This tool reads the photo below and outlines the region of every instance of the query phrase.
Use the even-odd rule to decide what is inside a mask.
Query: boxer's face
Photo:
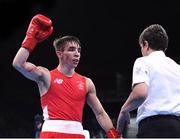
[[[81,47],[75,42],[70,42],[66,43],[66,44],[64,48],[64,50],[65,51],[61,52],[61,60],[62,64],[71,68],[73,68],[77,67],[78,64],[81,56]]]

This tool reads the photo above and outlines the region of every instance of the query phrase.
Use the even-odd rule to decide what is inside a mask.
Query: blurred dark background
[[[155,23],[161,24],[166,30],[169,36],[169,47],[166,54],[180,64],[180,57],[179,53],[180,49],[179,40],[180,24],[180,11],[179,4],[174,1],[163,1],[155,0],[141,1],[124,0],[120,1],[116,0],[50,0],[23,1],[13,0],[0,0],[0,43],[1,85],[0,104],[1,108],[0,115],[0,137],[34,137],[34,118],[36,114],[41,114],[40,98],[37,87],[35,83],[25,78],[12,67],[12,62],[15,55],[21,45],[22,40],[24,39],[27,28],[32,17],[36,14],[40,13],[50,17],[53,22],[54,30],[53,34],[45,41],[40,44],[33,52],[29,59],[33,64],[44,66],[51,70],[57,66],[58,62],[52,44],[55,37],[66,35],[75,35],[81,40],[82,46],[82,57],[77,72],[90,77],[95,83],[97,90],[97,94],[105,109],[112,119],[115,125],[120,108],[129,95],[131,87],[131,80],[133,64],[136,58],[141,56],[138,40],[139,35],[144,28],[149,25]],[[100,132],[101,130],[88,106],[86,104],[83,119],[84,127],[90,131],[92,137],[101,137]]]

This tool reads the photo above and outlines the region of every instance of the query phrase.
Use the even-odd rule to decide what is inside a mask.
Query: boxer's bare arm
[[[22,43],[22,46],[17,53],[13,61],[13,66],[21,73],[27,78],[37,82],[40,90],[40,93],[45,91],[48,88],[49,84],[50,75],[48,70],[45,68],[39,66],[35,66],[35,65],[29,62],[27,62],[27,60],[30,54],[37,45],[38,43],[43,41],[49,37],[52,33],[53,29],[51,20],[47,17],[43,15],[39,14],[35,16],[34,16],[31,21],[27,30],[26,35]]]
[[[94,113],[98,122],[102,128],[103,128],[106,133],[108,138],[120,138],[121,136],[114,127],[112,122],[110,118],[104,109],[98,98],[96,94],[96,90],[94,84],[91,79],[87,78],[87,92],[88,90],[87,98],[87,102],[89,106],[90,106]]]
[[[46,75],[48,73],[48,69],[47,69],[43,67],[37,66],[29,62],[27,62],[27,60],[29,56],[29,51],[26,49],[22,47],[21,47],[15,57],[13,61],[13,65],[15,69],[16,69],[21,73],[27,78],[34,81],[38,82],[43,79],[43,75]]]

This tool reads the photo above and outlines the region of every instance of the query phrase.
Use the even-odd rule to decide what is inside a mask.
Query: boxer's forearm
[[[97,120],[100,125],[104,130],[106,132],[112,128],[113,128],[113,125],[111,120],[107,114],[106,112],[102,112],[104,113],[100,114],[97,116],[96,117]]]
[[[114,128],[112,121],[109,117],[106,112],[103,112],[96,117],[99,123],[106,133],[107,137],[110,138],[122,138],[120,133],[115,129],[117,128]]]

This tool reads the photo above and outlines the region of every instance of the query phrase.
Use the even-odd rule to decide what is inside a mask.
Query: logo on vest
[[[85,85],[84,84],[82,81],[77,81],[76,83],[79,90],[84,90]]]
[[[54,81],[54,83],[61,84],[62,84],[63,80],[58,78],[57,77]]]

